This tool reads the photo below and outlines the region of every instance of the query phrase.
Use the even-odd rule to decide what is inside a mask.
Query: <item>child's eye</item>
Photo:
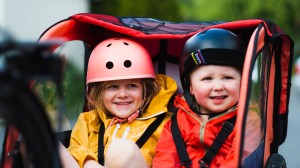
[[[206,77],[201,80],[212,80],[212,78],[210,77]]]
[[[233,79],[233,77],[229,76],[225,76],[224,79],[229,80],[229,79]]]
[[[118,86],[116,85],[109,85],[105,88],[110,89],[118,88]]]
[[[126,87],[130,88],[134,88],[138,86],[135,84],[128,84],[129,85]]]

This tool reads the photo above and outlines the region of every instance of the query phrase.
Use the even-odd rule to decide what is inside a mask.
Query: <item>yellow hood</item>
[[[152,100],[148,108],[144,114],[139,118],[136,119],[140,120],[147,119],[168,111],[167,107],[170,100],[173,95],[176,91],[177,89],[177,85],[175,80],[170,77],[161,74],[157,74],[156,77],[156,81],[158,82],[161,87],[160,91],[159,92]]]

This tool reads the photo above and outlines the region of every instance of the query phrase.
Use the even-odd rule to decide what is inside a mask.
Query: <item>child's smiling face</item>
[[[108,82],[105,86],[104,93],[103,103],[106,109],[110,112],[115,116],[119,118],[126,118],[128,117],[135,112],[142,106],[143,100],[143,87],[142,80],[140,79],[126,79],[124,80],[120,80],[112,81]]]
[[[230,66],[212,65],[203,65],[194,70],[191,74],[191,80],[190,91],[191,95],[195,96],[196,100],[201,107],[201,113],[219,113],[229,109],[236,104],[239,98],[240,87],[241,77],[241,73],[235,68]]]

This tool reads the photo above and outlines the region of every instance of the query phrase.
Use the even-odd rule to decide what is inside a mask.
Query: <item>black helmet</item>
[[[182,87],[184,91],[184,95],[192,110],[199,111],[191,107],[191,102],[188,100],[192,98],[189,92],[190,82],[190,74],[192,70],[196,67],[200,65],[227,65],[236,67],[242,70],[244,62],[246,48],[243,42],[237,35],[230,31],[224,29],[216,28],[212,28],[194,35],[187,40],[184,46],[182,54],[181,54],[179,70]]]

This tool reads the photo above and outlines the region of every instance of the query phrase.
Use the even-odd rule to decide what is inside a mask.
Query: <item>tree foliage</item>
[[[272,0],[263,0],[265,1],[257,0],[249,0],[245,1],[235,0],[214,0],[208,1],[200,0],[190,0],[190,3],[186,3],[183,1],[181,1],[181,13],[185,15],[184,19],[191,20],[226,20],[230,21],[235,20],[257,18],[268,19],[279,25],[282,29],[290,34],[294,34],[293,30],[296,28],[300,28],[299,20],[297,20],[296,16],[300,16],[299,7],[300,7],[300,3],[297,2],[297,0],[280,0],[276,1]]]
[[[176,3],[176,0],[153,0],[149,1],[137,0],[120,0],[116,1],[100,0],[96,0],[92,1],[92,12],[95,13],[101,13],[113,15],[118,16],[128,16],[147,17],[171,21],[180,21],[181,19],[180,13],[178,12],[180,7],[178,3]]]
[[[90,2],[92,3],[92,13],[103,13],[118,16],[130,16],[147,17],[171,21],[231,21],[245,19],[254,19],[252,18],[266,19],[270,20],[276,24],[285,32],[292,37],[295,42],[295,56],[300,55],[300,45],[298,41],[300,41],[300,20],[296,17],[300,15],[300,3],[296,0],[263,0],[265,1],[257,0],[212,0],[208,1],[204,0],[153,0],[149,1],[137,0],[121,0],[117,1],[101,0],[94,0]]]

